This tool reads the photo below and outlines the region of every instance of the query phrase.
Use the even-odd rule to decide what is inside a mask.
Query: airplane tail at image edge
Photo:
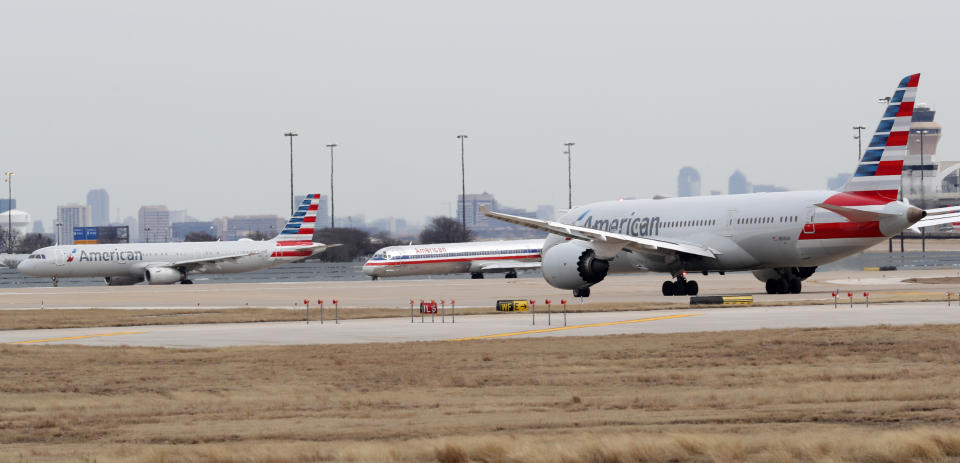
[[[882,117],[866,150],[858,162],[858,166],[853,176],[844,186],[841,191],[846,194],[857,198],[857,202],[865,201],[872,204],[881,204],[898,200],[900,196],[901,177],[908,152],[908,143],[912,118],[920,74],[918,73],[904,77],[891,97]]]

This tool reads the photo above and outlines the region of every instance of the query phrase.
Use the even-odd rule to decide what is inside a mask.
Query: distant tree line
[[[50,238],[38,233],[29,233],[22,236],[17,230],[13,230],[12,235],[5,229],[0,232],[0,252],[10,252],[16,254],[29,254],[38,249],[53,245],[54,241]],[[8,245],[8,242],[12,243],[12,247]]]

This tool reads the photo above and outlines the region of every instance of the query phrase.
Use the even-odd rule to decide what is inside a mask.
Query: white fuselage
[[[367,276],[380,277],[466,273],[503,272],[509,271],[511,264],[526,264],[540,261],[544,239],[518,240],[398,246],[386,247],[376,252],[363,266],[363,271]]]
[[[302,259],[308,256],[281,257],[272,255],[279,251],[274,241],[255,241],[245,239],[237,241],[211,242],[160,243],[68,245],[46,247],[34,252],[17,267],[20,272],[31,276],[54,277],[121,277],[142,278],[148,266],[167,266],[180,262],[202,259],[212,259],[224,256],[241,256],[229,260],[203,265],[184,272],[188,274],[197,273],[233,273],[248,272]]]
[[[834,191],[805,191],[800,192],[764,193],[600,202],[574,208],[559,219],[560,223],[640,237],[647,237],[682,243],[696,243],[714,251],[715,259],[692,256],[667,256],[622,252],[611,262],[610,272],[648,269],[659,272],[698,271],[730,271],[790,267],[815,267],[858,252],[884,240],[909,226],[903,219],[852,221],[816,205],[839,194]],[[907,209],[907,204],[896,201],[871,208],[900,214]],[[544,252],[568,239],[557,235],[549,235],[544,246]]]

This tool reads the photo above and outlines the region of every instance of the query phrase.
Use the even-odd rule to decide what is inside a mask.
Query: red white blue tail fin
[[[272,239],[275,241],[285,243],[292,242],[311,243],[315,229],[319,211],[320,194],[308,194],[296,210],[279,235]]]
[[[908,151],[908,139],[920,74],[913,74],[902,79],[885,110],[881,120],[853,176],[844,187],[842,197],[851,205],[884,204],[898,199],[900,191],[902,170]]]

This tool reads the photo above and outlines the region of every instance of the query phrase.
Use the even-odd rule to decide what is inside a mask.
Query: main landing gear
[[[696,281],[692,280],[686,280],[685,276],[682,274],[676,277],[676,281],[665,281],[662,286],[662,294],[665,296],[680,296],[687,295],[694,296],[698,294],[698,285]]]
[[[573,296],[581,298],[590,296],[590,287],[585,287],[587,288],[575,289],[573,291]]]
[[[471,279],[483,279],[484,277],[483,273],[475,272],[476,273],[471,273]]]
[[[517,278],[517,273],[515,270],[511,270],[505,274],[505,278],[508,279],[512,279]]]
[[[181,281],[181,284],[193,284],[193,281],[188,279],[186,279]]]
[[[766,282],[766,292],[769,294],[785,294],[789,293],[796,294],[801,292],[802,288],[802,283],[800,279],[796,278],[781,277],[781,278],[768,279]]]

